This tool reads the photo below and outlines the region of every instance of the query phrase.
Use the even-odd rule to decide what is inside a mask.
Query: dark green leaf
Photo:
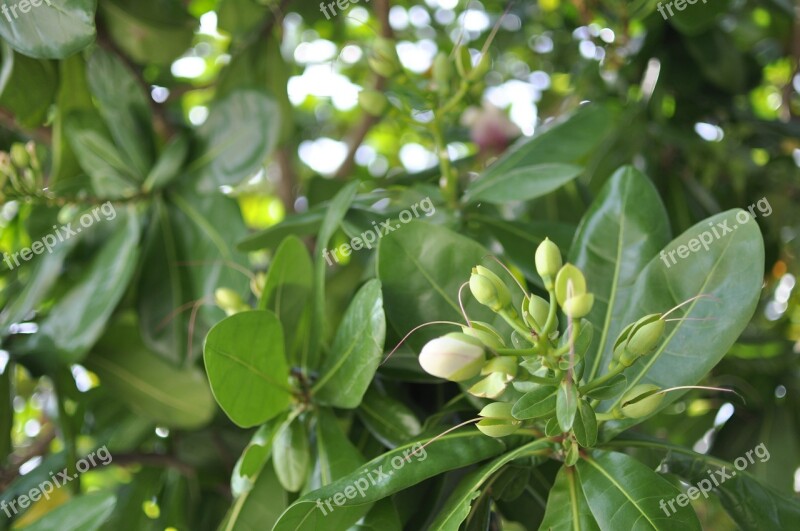
[[[313,474],[305,490],[312,490],[323,487],[344,476],[351,473],[363,463],[364,459],[360,452],[347,437],[334,413],[329,408],[320,408],[316,420],[316,460]]]
[[[95,531],[109,518],[116,504],[116,498],[112,492],[97,492],[79,496],[57,507],[40,518],[33,523],[20,529],[27,531]]]
[[[281,485],[289,492],[296,492],[300,490],[307,480],[310,464],[310,451],[307,433],[304,424],[299,417],[292,416],[280,426],[273,443],[273,452],[274,456],[273,463],[275,472]]]
[[[577,441],[582,447],[586,448],[594,446],[597,442],[598,430],[598,426],[594,410],[587,401],[581,399],[577,412],[573,429],[574,434]]]
[[[556,387],[541,387],[525,394],[515,403],[512,409],[512,414],[516,419],[523,420],[542,417],[554,412],[557,404]]]
[[[573,425],[578,406],[579,398],[577,387],[574,382],[563,380],[559,386],[557,394],[556,415],[559,425],[564,432],[570,431]]]
[[[547,163],[515,168],[491,180],[477,180],[466,191],[464,200],[470,202],[485,201],[493,203],[501,203],[513,201],[524,201],[534,199],[545,195],[557,189],[576,178],[581,173],[582,168],[574,165],[555,163]]]
[[[56,68],[54,62],[33,59],[21,54],[14,53],[6,43],[2,43],[3,49],[3,64],[4,82],[0,84],[0,105],[10,110],[18,122],[27,128],[33,129],[46,121],[48,113],[56,95],[58,85]],[[5,76],[7,70],[9,75]]]
[[[401,402],[387,394],[382,393],[375,386],[371,386],[367,391],[357,411],[359,417],[373,436],[377,438],[380,442],[389,448],[393,448],[411,439],[420,433],[421,427],[419,421],[412,411]]]
[[[549,493],[544,519],[541,524],[540,529],[551,531],[600,531],[600,528],[594,518],[578,479],[576,468],[563,466],[559,471],[554,484]]]

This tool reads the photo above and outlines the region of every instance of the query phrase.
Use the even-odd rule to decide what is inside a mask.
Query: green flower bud
[[[491,359],[484,366],[481,370],[481,375],[487,375],[493,373],[500,373],[505,375],[508,382],[516,376],[518,369],[518,362],[516,357],[508,356],[499,356]]]
[[[381,116],[388,106],[388,101],[384,94],[377,91],[364,89],[358,94],[358,101],[361,108],[370,115],[377,116]]]
[[[642,318],[636,322],[630,333],[629,337],[625,344],[625,350],[636,356],[643,356],[654,350],[662,338],[666,324],[659,314],[652,314]]]
[[[30,157],[28,152],[23,144],[19,143],[15,143],[11,145],[10,153],[10,157],[12,162],[19,168],[24,168],[30,165]]]
[[[478,321],[471,321],[472,327],[462,326],[462,332],[477,339],[487,347],[496,350],[501,348],[505,348],[505,344],[499,333],[489,324]]]
[[[247,309],[248,307],[239,294],[228,288],[217,288],[214,293],[215,303],[229,315],[229,316]]]
[[[586,282],[583,273],[574,265],[567,263],[558,271],[555,282],[555,286],[556,298],[559,305],[563,308],[568,298],[580,296],[586,293]]]
[[[468,76],[470,81],[475,81],[479,79],[487,74],[491,66],[491,58],[488,52],[482,54],[481,58],[471,71]]]
[[[477,423],[476,426],[481,432],[490,437],[498,438],[508,436],[519,430],[521,422],[517,421],[511,421],[502,419],[486,418]]]
[[[574,319],[578,319],[587,315],[591,310],[594,300],[593,294],[583,294],[575,297],[568,298],[563,305],[563,310],[566,315]]]
[[[640,384],[633,387],[622,396],[620,410],[625,417],[638,419],[646,417],[652,413],[657,409],[665,395],[656,393],[661,388],[652,384]],[[646,398],[638,399],[643,396]]]
[[[475,384],[468,390],[469,393],[475,396],[492,399],[495,399],[502,394],[505,390],[510,379],[505,374],[498,372],[493,372],[486,377]]]
[[[526,311],[524,315],[526,322],[535,329],[540,330],[546,323],[549,313],[549,303],[545,299],[532,294],[527,303]],[[557,322],[555,327],[557,329]]]
[[[468,48],[462,45],[459,45],[455,52],[456,60],[456,67],[459,74],[463,79],[468,79],[472,68],[472,64],[471,55]]]
[[[486,360],[483,347],[478,340],[463,333],[451,333],[428,342],[423,348],[419,357],[419,363],[426,372],[432,375],[455,382],[467,380],[478,375]]]
[[[580,457],[579,448],[579,444],[573,439],[570,443],[564,443],[569,445],[566,450],[564,462],[565,466],[574,466],[578,461]]]
[[[371,69],[378,74],[387,78],[392,76],[399,71],[400,65],[394,41],[384,38],[377,38],[374,43],[368,61]]]
[[[508,420],[516,420],[511,413],[513,404],[505,402],[495,402],[486,406],[479,412],[479,416],[489,418]]]
[[[535,263],[537,272],[543,279],[546,277],[552,277],[557,274],[562,266],[562,259],[560,251],[557,246],[548,238],[546,238],[537,248],[535,255]]]
[[[433,79],[436,85],[437,91],[441,97],[446,97],[449,91],[452,74],[452,66],[449,58],[447,54],[443,52],[439,52],[436,56],[433,63],[432,72]]]
[[[469,283],[471,292],[477,301],[496,312],[508,306],[511,301],[511,294],[507,287],[497,275],[487,268],[480,266],[476,266],[472,271]]]
[[[266,283],[266,274],[262,272],[258,272],[251,280],[250,285],[251,290],[256,297],[261,297]]]

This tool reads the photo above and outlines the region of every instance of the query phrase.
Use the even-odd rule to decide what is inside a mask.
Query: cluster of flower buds
[[[0,200],[4,200],[5,195],[28,196],[37,194],[41,191],[42,183],[42,167],[40,161],[40,155],[35,143],[31,141],[25,144],[15,142],[8,153],[0,151]],[[5,188],[8,182],[10,188]]]
[[[607,420],[647,417],[660,407],[664,395],[656,385],[644,384],[628,387],[624,370],[657,347],[665,331],[665,322],[661,314],[648,315],[626,327],[614,345],[612,362],[606,375],[584,377],[584,358],[591,345],[593,326],[586,319],[594,306],[594,295],[587,290],[586,278],[579,268],[563,261],[558,247],[546,238],[536,250],[534,261],[549,299],[525,292],[520,305],[515,303],[508,285],[493,271],[481,265],[473,267],[468,285],[473,298],[498,316],[498,323],[470,320],[460,330],[432,340],[423,347],[419,357],[420,366],[429,374],[461,384],[466,392],[486,402],[479,414],[478,430],[492,437],[508,436],[525,427],[535,427],[549,436],[561,435],[565,462],[576,462],[581,447],[591,447],[597,442],[598,424]],[[612,408],[597,414],[594,409],[607,400],[614,400]],[[504,320],[512,331],[505,335],[496,328]],[[559,329],[559,309],[567,326]]]

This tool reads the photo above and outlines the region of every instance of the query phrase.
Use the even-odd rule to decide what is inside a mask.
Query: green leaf
[[[574,165],[554,163],[547,163],[515,168],[502,175],[490,180],[481,179],[473,182],[467,189],[463,200],[470,202],[486,201],[492,203],[503,203],[513,201],[526,201],[543,196],[557,189],[576,178],[581,173],[582,168]]]
[[[3,42],[3,70],[9,69],[9,74],[5,82],[0,87],[0,104],[12,112],[16,121],[25,127],[32,129],[37,127],[46,121],[51,106],[55,98],[58,85],[58,78],[55,64],[51,61],[33,59],[21,54],[15,53]]]
[[[594,446],[597,442],[598,430],[598,426],[594,410],[587,401],[581,400],[578,407],[573,430],[576,440],[582,447],[586,448]]]
[[[519,420],[524,420],[546,416],[554,411],[557,405],[557,389],[554,387],[541,387],[523,395],[512,407],[512,416]]]
[[[242,427],[250,427],[263,423],[287,408],[290,402],[291,390],[288,386],[289,371],[284,357],[282,328],[275,315],[267,311],[249,311],[230,316],[213,327],[209,332],[204,345],[204,361],[214,397],[233,422]]]
[[[600,400],[605,400],[613,398],[622,394],[627,388],[627,380],[624,374],[618,374],[596,388],[591,390],[587,394],[589,397]]]
[[[587,368],[587,381],[594,379],[601,367],[605,368],[610,360],[610,349],[618,333],[629,323],[621,321],[623,314],[627,310],[633,284],[646,265],[669,240],[669,224],[666,211],[655,188],[647,177],[632,167],[623,167],[610,178],[583,218],[569,254],[569,260],[584,272],[587,283],[587,289],[595,295],[595,302],[587,319],[599,327],[586,358]]]
[[[556,417],[563,432],[571,431],[578,407],[579,397],[576,385],[570,381],[563,380],[558,387],[556,409]]]
[[[764,268],[764,244],[758,225],[751,219],[742,225],[737,222],[736,214],[749,216],[745,211],[737,209],[721,213],[695,225],[668,245],[663,256],[654,257],[637,278],[623,323],[629,323],[647,314],[663,312],[699,294],[713,295],[717,300],[694,299],[672,316],[708,319],[703,321],[682,320],[667,327],[664,339],[654,352],[646,356],[627,370],[628,389],[640,383],[651,383],[663,388],[696,384],[717,364],[742,332],[755,311],[761,290]],[[674,265],[669,255],[702,234],[713,238],[707,252],[698,244],[691,247],[700,249],[683,259],[678,256]],[[608,435],[643,420],[610,421]],[[668,393],[657,410],[663,409],[678,397],[681,393]],[[712,230],[717,230],[720,238],[714,241]],[[729,234],[721,234],[722,226],[727,226]]]
[[[372,435],[388,448],[394,448],[418,435],[421,430],[420,422],[411,410],[398,400],[389,395],[382,392],[374,386],[369,387],[357,411],[359,417]]]
[[[87,62],[87,78],[91,92],[95,98],[101,115],[118,148],[125,155],[125,161],[131,168],[137,182],[143,182],[153,163],[154,155],[152,117],[146,94],[130,70],[117,57],[98,47]]]
[[[256,173],[261,167],[275,146],[280,128],[279,108],[272,98],[263,92],[252,90],[241,90],[232,93],[214,104],[207,119],[197,132],[202,144],[202,151],[192,165],[191,169],[196,171],[197,190],[204,193],[215,191],[222,185],[235,185]]]
[[[0,35],[16,50],[30,57],[45,59],[63,59],[86,47],[94,40],[96,32],[94,19],[97,0],[42,0],[39,6],[29,5],[29,11],[24,13],[17,2],[16,7],[19,11],[11,10],[12,4],[8,4],[8,14],[4,11],[0,19]]]
[[[584,456],[577,465],[580,484],[593,516],[601,529],[652,529],[656,531],[666,529],[700,530],[701,526],[692,507],[678,507],[676,512],[668,516],[660,506],[659,500],[668,500],[678,496],[681,492],[665,479],[637,460],[625,454],[613,452],[596,452],[594,456]]]
[[[489,167],[473,186],[488,186],[489,182],[501,178],[513,170],[529,166],[550,163],[562,163],[567,164],[576,163],[596,148],[613,126],[614,115],[607,106],[591,104],[578,108],[572,115],[547,127],[532,138],[524,140],[510,149],[495,163]]]
[[[149,192],[163,188],[177,177],[182,169],[188,153],[189,147],[188,137],[183,134],[177,134],[163,150],[155,164],[150,170],[142,187],[143,191]]]
[[[380,281],[372,279],[358,291],[341,321],[331,348],[320,370],[321,377],[312,390],[320,403],[343,408],[353,408],[358,407],[382,359],[386,328]]]
[[[357,469],[365,461],[360,452],[347,437],[335,415],[329,408],[320,408],[316,417],[316,459],[313,474],[306,488],[312,490],[325,486]]]
[[[674,14],[670,16],[666,5],[660,6],[659,16],[668,20],[670,24],[682,33],[693,35],[700,34],[715,24],[721,14],[728,12],[729,8],[729,0],[694,0],[694,3],[681,3],[685,8],[679,11],[675,5],[671,5]]]
[[[102,335],[107,321],[127,289],[136,267],[139,250],[140,221],[132,206],[123,211],[120,207],[114,214],[113,218],[100,219],[97,223],[112,224],[110,236],[96,253],[78,281],[65,292],[49,310],[46,316],[41,322],[37,333],[26,337],[17,347],[23,352],[34,352],[48,361],[70,364],[79,362]],[[71,230],[80,231],[82,227],[80,223],[72,222]],[[89,227],[87,231],[98,230],[98,227]]]
[[[310,452],[308,438],[304,424],[298,416],[292,416],[280,426],[273,443],[273,463],[275,472],[281,485],[289,492],[296,492],[300,490],[306,481],[310,465]]]
[[[461,524],[469,515],[471,503],[480,493],[479,489],[489,478],[507,464],[514,460],[539,453],[551,444],[549,440],[541,439],[526,444],[507,453],[488,464],[470,473],[462,479],[436,516],[435,520],[430,524],[429,529],[433,531],[458,531]]]
[[[378,276],[383,284],[386,312],[391,325],[402,335],[423,323],[443,320],[464,321],[457,298],[460,285],[469,279],[472,267],[482,263],[488,251],[477,243],[448,229],[418,221],[413,221],[386,235],[380,240],[378,252]],[[465,296],[465,307],[470,318],[490,322],[497,317],[471,297]],[[407,342],[418,351],[425,342],[440,334],[441,328],[433,327],[423,329],[413,335]]]
[[[20,529],[26,531],[96,531],[110,517],[117,501],[113,492],[96,492],[79,496],[57,507],[40,518],[33,523]]]
[[[116,45],[136,62],[142,64],[168,65],[190,48],[194,29],[198,21],[190,16],[179,0],[104,0],[99,7],[109,35]]]
[[[263,466],[255,478],[252,488],[236,499],[219,528],[220,531],[248,531],[260,529],[270,529],[275,523],[288,505],[288,494],[279,481],[273,467]]]
[[[575,468],[562,466],[549,493],[545,515],[539,528],[551,531],[599,531],[600,528],[594,518],[578,479]]]
[[[255,251],[265,249],[275,249],[286,237],[293,235],[298,237],[310,235],[318,232],[326,213],[324,208],[313,208],[306,212],[290,216],[279,223],[249,236],[238,243],[237,247],[243,251]]]
[[[234,467],[231,478],[231,491],[235,498],[246,496],[253,486],[272,454],[273,441],[278,430],[288,416],[288,413],[284,413],[260,426],[258,430],[254,433],[248,444],[242,452]]]
[[[86,66],[83,56],[77,54],[59,62],[59,83],[53,123],[51,182],[53,187],[71,185],[73,180],[80,174],[80,169],[77,159],[70,146],[65,129],[66,125],[65,118],[72,112],[78,110],[90,111],[94,108],[86,77]]]
[[[431,436],[399,447],[366,463],[355,472],[320,489],[310,492],[289,507],[274,527],[274,531],[332,529],[345,529],[360,519],[369,509],[372,503],[447,471],[467,466],[499,454],[506,448],[500,441],[485,436],[476,430],[468,429],[446,434],[419,452],[420,445],[430,441]],[[352,499],[343,495],[347,486],[361,486],[364,496],[357,491]],[[338,506],[332,498],[338,493],[342,494],[338,499],[342,504]],[[332,512],[325,504],[331,500]],[[420,453],[416,456],[411,455],[415,450]]]
[[[307,359],[302,359],[300,367],[316,369],[319,362],[319,351],[321,343],[321,337],[325,335],[326,326],[325,317],[325,291],[326,263],[323,257],[331,238],[339,227],[356,194],[359,181],[355,181],[342,188],[330,202],[317,237],[314,258],[314,305],[312,317],[312,329],[316,332],[311,335],[311,340],[307,354]]]
[[[299,349],[308,349],[309,335],[307,331],[310,308],[309,302],[312,294],[313,284],[313,266],[306,247],[300,239],[294,236],[288,236],[279,246],[272,260],[258,306],[261,309],[269,309],[277,315],[283,326],[287,353],[291,365],[299,365],[297,357]]]
[[[367,514],[361,523],[353,527],[353,531],[402,531],[403,527],[399,514],[392,499],[387,498],[377,502]]]
[[[147,349],[142,343],[135,322],[125,321],[114,324],[108,328],[86,361],[86,365],[99,376],[102,388],[106,390],[109,397],[119,400],[138,415],[150,420],[155,424],[171,428],[191,429],[205,425],[210,421],[216,409],[207,383],[202,371],[192,367],[182,370],[178,370]]]
[[[137,306],[143,338],[149,348],[175,364],[191,363],[200,352],[201,345],[209,327],[224,317],[224,313],[211,303],[215,288],[226,287],[246,298],[249,288],[248,278],[240,270],[248,265],[246,254],[233,250],[232,243],[246,231],[237,202],[220,194],[199,195],[185,189],[172,192],[153,202],[150,225],[144,244],[144,258],[137,288]],[[225,219],[224,227],[213,221]]]

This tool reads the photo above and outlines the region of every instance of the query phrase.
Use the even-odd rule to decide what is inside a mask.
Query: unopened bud
[[[215,301],[218,306],[225,311],[227,315],[232,315],[248,308],[247,306],[239,294],[228,288],[217,288],[214,293]]]
[[[625,417],[637,419],[646,417],[652,413],[657,409],[664,397],[663,393],[658,393],[659,387],[652,384],[639,384],[627,391],[622,397],[620,410]]]
[[[562,309],[567,316],[574,319],[578,319],[584,317],[591,311],[594,300],[594,295],[590,294],[584,294],[569,298],[565,302]]]
[[[506,380],[509,381],[516,376],[518,369],[518,362],[516,357],[512,356],[499,356],[489,360],[483,367],[480,374],[483,375],[487,375],[493,373],[500,373],[506,376]]]
[[[639,356],[643,356],[655,349],[662,337],[666,324],[659,314],[652,314],[642,318],[636,322],[625,345],[625,349],[632,354]]]
[[[15,143],[11,145],[10,153],[10,157],[12,162],[19,168],[27,168],[30,164],[30,156],[24,145],[20,143]]]
[[[378,74],[384,77],[390,77],[396,73],[399,69],[400,64],[394,42],[391,40],[383,38],[377,38],[374,43],[368,61],[371,69]]]
[[[462,333],[451,333],[428,342],[423,348],[419,357],[419,363],[426,372],[434,376],[456,382],[470,379],[479,374],[481,369],[486,362],[484,350],[480,342],[474,338]]]
[[[499,372],[493,372],[472,386],[468,391],[468,392],[474,396],[485,398],[494,399],[501,395],[505,390],[510,379],[507,375]]]
[[[535,295],[531,295],[527,303],[526,312],[524,316],[528,324],[539,330],[545,325],[549,314],[549,303],[544,299]]]
[[[477,423],[476,427],[484,434],[491,437],[498,438],[508,436],[514,434],[520,427],[521,423],[518,421],[490,418],[485,418]]]
[[[381,116],[388,106],[388,101],[385,95],[377,91],[364,89],[358,94],[358,101],[360,106],[364,111],[373,116]]]
[[[558,273],[562,266],[562,256],[556,244],[552,242],[548,237],[538,245],[535,254],[535,263],[537,272],[542,278],[547,277],[552,277]]]
[[[508,288],[497,275],[490,270],[482,266],[476,266],[472,271],[469,283],[471,292],[477,301],[495,311],[498,311],[508,306],[511,301],[511,296]]]
[[[433,63],[432,72],[433,79],[436,85],[436,89],[440,96],[445,97],[449,91],[452,74],[452,66],[449,58],[447,54],[443,52],[439,52],[436,56]]]
[[[474,320],[471,321],[472,327],[466,326],[462,326],[462,332],[477,339],[488,348],[495,350],[506,347],[502,338],[496,330],[489,324]]]
[[[563,308],[567,299],[581,295],[586,294],[586,282],[583,273],[574,265],[567,263],[558,271],[555,282],[555,286],[556,298],[560,306]]]
[[[513,405],[506,402],[495,402],[486,406],[479,412],[479,416],[486,418],[502,419],[507,420],[516,420],[511,413]]]

